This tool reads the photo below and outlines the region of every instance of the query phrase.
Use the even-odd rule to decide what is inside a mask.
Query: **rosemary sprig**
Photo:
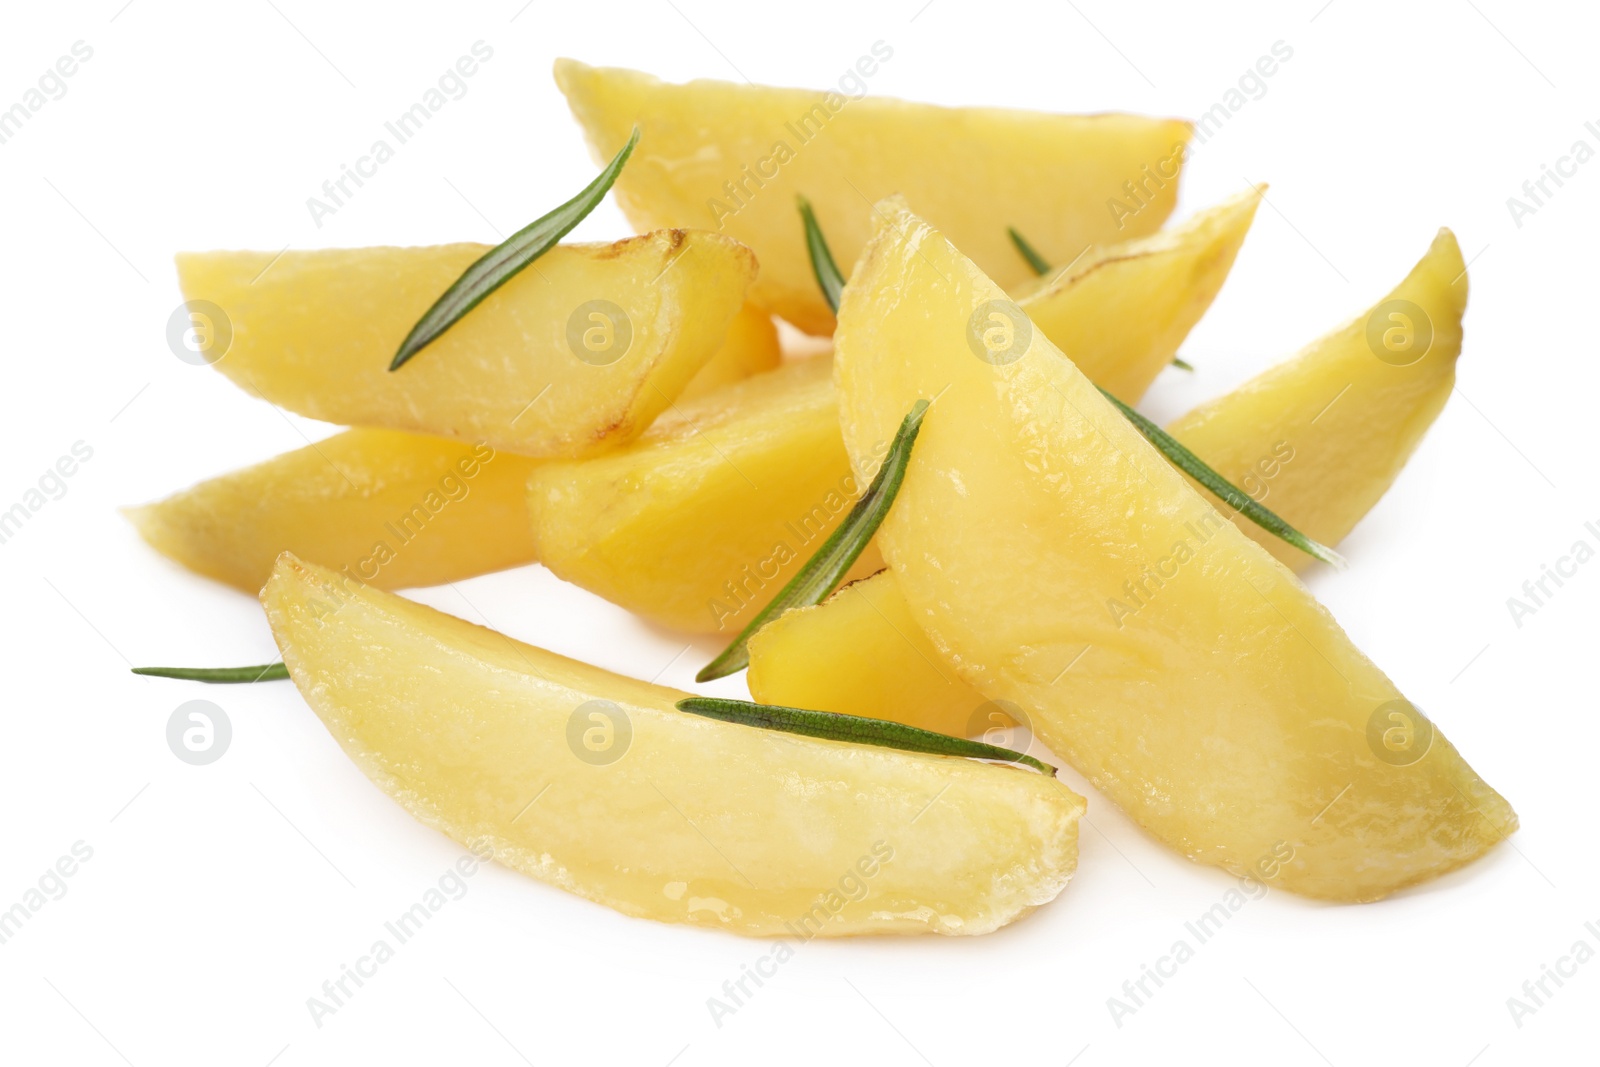
[[[880,469],[864,495],[856,503],[841,524],[781,590],[748,624],[727,648],[696,675],[696,682],[704,682],[742,671],[749,663],[748,640],[766,623],[788,609],[818,604],[836,589],[871,540],[889,510],[900,487],[929,401],[919,399],[903,420]]]
[[[395,371],[442,334],[492,293],[552,247],[590,213],[603,199],[614,183],[639,140],[640,130],[635,126],[628,141],[595,179],[576,196],[516,233],[473,263],[445,292],[413,327],[401,344],[388,370]]]
[[[1345,565],[1344,558],[1330,548],[1302,534],[1273,512],[1259,504],[1209,466],[1175,439],[1104,389],[1097,386],[1102,394],[1172,463],[1251,521],[1286,542],[1320,560],[1341,567]],[[823,251],[821,257],[813,250],[813,266],[826,296],[831,292],[825,276],[830,273],[837,279],[837,271],[820,230],[816,232],[814,245],[809,239],[814,220],[808,223],[808,244]]]
[[[1008,233],[1014,245],[1023,258],[1037,275],[1043,276],[1051,270],[1050,266],[1040,253],[1028,242],[1016,228],[1008,226]]]
[[[837,313],[845,280],[832,257],[829,247],[817,221],[810,202],[802,195],[797,198],[804,227],[807,248],[813,268],[814,275],[830,308]]]
[[[132,668],[132,673],[139,675],[205,682],[215,684],[230,684],[249,683],[287,679],[289,675],[285,663],[277,662],[264,665],[216,668],[144,667]]]
[[[1345,559],[1332,549],[1302,534],[1273,512],[1258,503],[1223,477],[1164,430],[1125,404],[1102,387],[1099,391],[1174,465],[1192,477],[1216,496],[1262,528],[1319,560],[1341,567],[1345,565]]]
[[[1025,765],[1054,778],[1057,769],[1035,758],[1013,750],[943,734],[891,721],[839,713],[808,710],[729,699],[690,696],[675,705],[683,711],[727,722],[812,737],[892,748],[907,751],[1011,762]]]
[[[1008,233],[1013,243],[1020,253],[1037,275],[1042,276],[1046,274],[1052,269],[1048,263],[1021,234],[1015,227],[1008,227]],[[1171,365],[1183,370],[1193,372],[1195,367],[1182,358],[1174,357],[1171,361]]]

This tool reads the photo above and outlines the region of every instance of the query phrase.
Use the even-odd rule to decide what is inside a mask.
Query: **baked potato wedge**
[[[479,445],[392,430],[355,429],[204,482],[156,502],[123,510],[143,538],[162,554],[193,571],[256,595],[285,550],[384,589],[437,585],[534,561],[535,555],[526,504],[526,480],[538,461]]]
[[[637,229],[688,225],[722,231],[752,247],[763,266],[751,299],[810,334],[828,334],[835,318],[816,288],[795,207],[798,194],[811,200],[840,263],[852,262],[872,231],[868,207],[878,198],[899,192],[944,227],[1003,285],[1020,284],[1033,273],[1007,238],[1007,226],[1019,227],[1053,263],[1070,264],[1087,248],[1155,233],[1173,209],[1191,127],[1187,122],[1123,114],[1069,115],[990,108],[949,108],[877,97],[701,80],[677,86],[640,72],[560,59],[554,74],[598,161],[612,158],[638,126],[643,136],[615,187],[619,204]]]
[[[710,927],[753,936],[810,937],[876,933],[980,934],[995,930],[1057,896],[1076,865],[1077,824],[1085,802],[1052,777],[1013,767],[786,734],[689,715],[673,706],[684,693],[630,679],[538,649],[285,555],[261,596],[289,673],[309,704],[363,773],[418,820],[518,871],[631,916]]]
[[[1466,267],[1454,234],[1444,228],[1404,280],[1363,314],[1315,341],[1293,357],[1171,423],[1166,429],[1215,469],[1313,539],[1332,546],[1345,537],[1387,491],[1452,393],[1468,291]],[[1291,569],[1302,570],[1312,559],[1248,521],[1239,522],[1240,528]]]
[[[758,269],[751,251],[726,236],[703,231],[663,230],[613,243],[557,245],[497,290],[397,371],[388,370],[399,344],[431,304],[488,248],[478,245],[303,251],[187,253],[176,259],[185,300],[218,308],[232,338],[212,356],[216,368],[246,391],[297,413],[337,424],[390,428],[447,437],[532,456],[573,456],[599,452],[636,437],[681,392],[716,352]]]
[[[841,522],[864,487],[853,476],[840,437],[830,359],[819,357],[796,362],[692,401],[674,406],[635,442],[602,457],[546,463],[529,475],[528,506],[536,554],[552,572],[662,625],[690,632],[737,634]],[[869,549],[853,572],[861,577],[883,567],[881,557]]]

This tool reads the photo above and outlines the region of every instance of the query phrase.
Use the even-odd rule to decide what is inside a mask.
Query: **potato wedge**
[[[1185,338],[1209,308],[1226,279],[1255,216],[1261,193],[1253,191],[1228,199],[1152,236],[1094,249],[1016,301],[1037,329],[1074,361],[1082,373],[1130,405],[1137,402],[1177,352]]]
[[[615,187],[619,204],[636,227],[695,226],[721,230],[754,248],[763,268],[751,299],[813,335],[830,333],[835,320],[812,278],[795,196],[810,198],[840,264],[852,262],[872,230],[866,206],[880,197],[899,192],[944,227],[1003,285],[1022,283],[1032,272],[1007,238],[1007,226],[1017,226],[1054,264],[1070,263],[1088,247],[1154,233],[1172,210],[1191,126],[1185,122],[1120,114],[1066,115],[987,108],[948,108],[869,96],[853,100],[837,93],[699,80],[674,86],[642,73],[560,59],[554,75],[596,156],[609,160],[638,125],[643,136]]]
[[[362,771],[420,821],[532,877],[631,915],[758,936],[809,937],[872,933],[979,934],[998,928],[1057,896],[1076,867],[1076,827],[1085,803],[1053,778],[1017,768],[781,734],[689,715],[672,706],[684,693],[632,680],[538,649],[284,555],[261,597],[290,674],[312,708]]]
[[[1452,393],[1468,290],[1466,268],[1453,233],[1442,229],[1423,258],[1387,296],[1354,320],[1224,396],[1179,418],[1167,429],[1214,468],[1312,538],[1332,546],[1345,537],[1387,491]],[[1300,571],[1311,558],[1245,520],[1238,526],[1286,565]]]
[[[1330,546],[1343,538],[1387,490],[1448,397],[1453,383],[1467,289],[1465,269],[1454,236],[1444,229],[1404,281],[1358,319],[1314,342],[1294,357],[1174,422],[1167,429],[1214,467],[1308,535]],[[965,734],[989,701],[946,664],[912,619],[892,572],[885,571],[845,588],[824,604],[791,611],[765,626],[750,642],[749,689],[762,702],[889,718],[941,732]],[[1366,324],[1376,320],[1386,327],[1398,300],[1422,309],[1426,350],[1411,363],[1404,352],[1380,361],[1366,340]],[[1303,569],[1312,558],[1234,514],[1238,527],[1292,569]],[[1094,323],[1094,304],[1083,303],[1071,310]]]
[[[802,360],[673,408],[632,444],[604,457],[547,463],[530,475],[528,494],[535,548],[542,562],[557,575],[663,625],[687,631],[737,634],[843,520],[861,489],[851,471],[840,436],[829,358]],[[854,572],[862,576],[882,567],[882,559],[870,548]]]
[[[526,480],[538,461],[477,445],[391,430],[357,429],[201,483],[158,502],[123,510],[145,540],[158,551],[189,569],[255,595],[266,581],[279,554],[286,551],[384,589],[442,584],[527,563],[536,559],[527,516]]]
[[[533,476],[530,497],[539,558],[555,573],[657,622],[682,630],[737,634],[839,523],[859,492],[838,434],[837,406],[826,359],[819,357],[673,409],[635,443],[608,456],[548,464]],[[1253,194],[1216,206],[1162,235],[1093,252],[1076,269],[1064,270],[1016,305],[1049,322],[1097,368],[1118,380],[1135,400],[1175,351],[1217,292],[1251,223],[1257,200]],[[870,547],[850,575],[861,578],[883,567],[880,555]]]
[[[763,626],[748,641],[750,659],[746,679],[752,698],[758,702],[888,719],[955,736],[969,737],[987,699],[965,681],[928,639],[913,616],[891,570],[881,570],[871,576],[842,586],[821,604],[788,610]]]
[[[575,456],[603,450],[634,437],[677,396],[717,350],[757,270],[751,251],[725,236],[701,231],[663,230],[613,243],[559,245],[496,291],[397,372],[387,370],[400,342],[426,309],[487,247],[468,244],[415,248],[375,248],[281,253],[227,252],[182,254],[176,260],[186,301],[215,304],[232,338],[213,365],[245,390],[295,412],[331,422],[430,433],[532,456]]]
[[[1019,358],[1001,363],[978,358],[968,342],[969,320],[1003,292],[927,223],[887,205],[889,220],[858,261],[842,305],[835,346],[844,439],[857,469],[918,397],[935,397],[901,491],[877,537],[912,614],[939,651],[979,692],[1029,708],[1037,734],[1154,835],[1189,857],[1242,875],[1271,860],[1280,888],[1327,899],[1368,901],[1468,863],[1517,826],[1511,807],[1471,769],[1427,717],[1409,703],[1292,575],[1199,496],[1039,331]]]
[[[769,313],[751,304],[745,304],[729,324],[722,344],[677,397],[679,402],[695,399],[734,383],[778,367],[783,357],[776,325]]]

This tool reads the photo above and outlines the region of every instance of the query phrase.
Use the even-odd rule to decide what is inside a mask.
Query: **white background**
[[[0,277],[6,350],[0,510],[14,503],[80,439],[94,456],[0,553],[6,680],[0,909],[11,906],[78,840],[94,855],[0,952],[0,1059],[88,1064],[424,1062],[817,1063],[963,1064],[1001,1056],[1039,1063],[1509,1064],[1593,1062],[1600,962],[1587,964],[1519,1027],[1505,1003],[1600,921],[1592,787],[1597,739],[1594,655],[1600,562],[1589,564],[1519,629],[1505,602],[1600,520],[1594,456],[1597,160],[1517,227],[1505,200],[1581,138],[1600,149],[1593,7],[1519,2],[1001,3],[553,3],[101,2],[13,5],[0,41],[0,107],[11,105],[79,39],[95,54],[0,153]],[[556,55],[691,76],[825,87],[880,38],[895,49],[871,91],[936,102],[1199,115],[1280,39],[1294,56],[1192,161],[1179,216],[1265,179],[1273,188],[1227,286],[1184,350],[1198,374],[1164,373],[1142,407],[1162,420],[1226,389],[1370,304],[1404,274],[1442,223],[1453,227],[1473,265],[1460,387],[1397,486],[1343,546],[1353,566],[1309,579],[1350,633],[1517,807],[1524,829],[1471,868],[1381,904],[1334,908],[1275,893],[1248,906],[1139,1012],[1115,1025],[1106,1003],[1228,890],[1230,878],[1167,852],[1068,772],[1090,801],[1079,875],[1056,903],[994,936],[811,943],[720,1029],[705,1002],[769,945],[630,919],[497,867],[485,870],[337,1014],[315,1027],[305,1002],[432,884],[463,850],[413,822],[358,774],[288,684],[222,689],[130,677],[130,663],[261,663],[277,655],[253,600],[183,572],[146,549],[115,510],[333,432],[249,399],[214,372],[174,359],[163,333],[177,302],[174,250],[496,240],[579,189],[596,170],[548,74]],[[715,643],[683,644],[533,567],[416,594],[436,606],[629,674],[687,687]],[[318,231],[304,203],[481,38],[495,53],[453,103]],[[203,695],[226,708],[235,736],[219,763],[192,768],[168,751],[164,725],[179,702]],[[589,240],[628,232],[609,202],[576,232]]]

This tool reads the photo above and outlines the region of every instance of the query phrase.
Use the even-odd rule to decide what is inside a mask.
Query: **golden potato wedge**
[[[948,230],[1003,285],[1022,283],[1032,272],[1007,238],[1007,226],[1017,226],[1054,264],[1074,262],[1087,247],[1152,234],[1172,211],[1191,126],[1185,122],[1120,114],[1066,115],[988,108],[948,108],[876,97],[700,80],[673,86],[644,73],[560,59],[554,75],[597,158],[610,159],[638,125],[643,135],[615,187],[619,204],[636,227],[695,226],[721,230],[754,248],[763,268],[751,299],[811,334],[828,334],[835,321],[812,276],[796,206],[797,194],[810,199],[840,264],[852,262],[871,232],[868,204],[898,192]]]
[[[673,707],[683,693],[619,676],[519,642],[284,555],[261,595],[269,620],[293,681],[332,735],[367,776],[421,822],[517,871],[632,916],[790,939],[874,933],[982,934],[1006,924],[1058,895],[1076,865],[1077,824],[1085,803],[1052,777],[1012,767],[790,735],[689,715]]]
[[[1208,310],[1230,271],[1260,203],[1260,192],[1251,191],[1225,201],[1149,237],[1096,248],[1015,300],[1038,330],[1075,362],[1083,374],[1127,403],[1137,403],[1160,372],[1168,366],[1185,338]]]
[[[766,624],[750,638],[747,684],[754,700],[764,703],[888,719],[955,736],[968,736],[987,699],[966,683],[928,639],[911,613],[891,571],[882,570],[866,578],[842,586],[820,605],[790,609]]]
[[[1468,292],[1466,268],[1454,235],[1446,228],[1404,280],[1364,314],[1219,399],[1199,407],[1172,423],[1167,429],[1206,462],[1308,536],[1330,546],[1343,539],[1388,490],[1453,391]],[[1299,571],[1311,558],[1245,520],[1239,527],[1286,565]]]
[[[477,445],[391,430],[357,429],[201,483],[158,502],[123,511],[150,546],[189,569],[255,595],[266,580],[284,550],[384,589],[441,584],[534,561],[535,557],[527,515],[526,480],[538,461]]]
[[[529,476],[529,502],[536,553],[555,574],[661,624],[688,631],[737,634],[843,520],[861,490],[851,472],[839,434],[838,412],[829,359],[812,357],[672,408],[634,443],[603,457],[546,463]],[[854,573],[865,576],[883,565],[875,550],[867,551]]]
[[[215,341],[214,366],[245,390],[295,412],[331,422],[429,433],[532,456],[575,456],[603,450],[634,437],[677,396],[716,351],[757,270],[751,251],[723,235],[701,231],[663,230],[610,244],[559,245],[518,274],[397,371],[387,369],[401,341],[423,313],[487,247],[476,245],[307,251],[189,253],[176,260],[186,301],[209,303],[232,339]]]
[[[1028,708],[1037,734],[1154,835],[1189,857],[1243,875],[1270,860],[1278,888],[1333,900],[1368,901],[1466,864],[1499,842],[1517,826],[1512,808],[1471,769],[1442,734],[1351,641],[1294,576],[1200,497],[1039,331],[1019,357],[1002,363],[979,358],[968,338],[971,317],[1004,293],[931,226],[903,212],[892,217],[865,251],[846,290],[834,345],[844,439],[858,472],[915,399],[939,397],[927,416],[899,497],[877,536],[913,617],[962,678],[988,697]]]

